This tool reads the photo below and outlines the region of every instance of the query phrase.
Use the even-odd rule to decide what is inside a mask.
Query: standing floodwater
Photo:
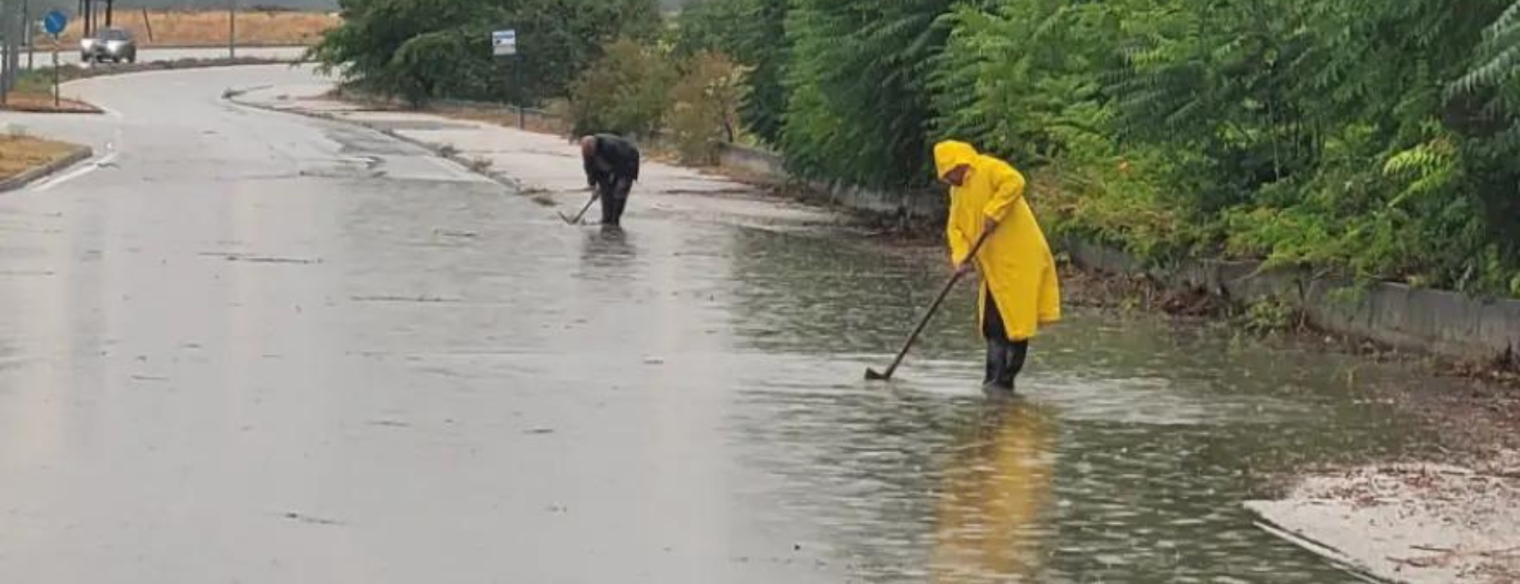
[[[1367,404],[1366,387],[1399,382],[1399,373],[1332,356],[1285,349],[1238,337],[1223,327],[1173,326],[1151,319],[1079,311],[1043,338],[1019,400],[1007,404],[982,399],[969,286],[899,381],[889,387],[844,381],[857,366],[858,352],[889,349],[942,273],[830,241],[752,232],[738,234],[735,335],[742,350],[763,352],[774,365],[742,383],[729,439],[749,470],[764,470],[780,489],[761,503],[786,510],[787,521],[814,523],[819,543],[870,581],[1006,581],[1010,575],[1029,581],[1215,582],[1220,581],[1328,582],[1357,580],[1319,559],[1260,530],[1241,504],[1270,472],[1394,451],[1409,437],[1390,411]]]
[[[217,99],[227,86],[313,82],[309,74],[280,67],[91,80],[76,89],[120,116],[56,122],[70,138],[120,152],[112,165],[0,199],[0,551],[0,582],[755,582],[1339,582],[1353,577],[1257,528],[1241,505],[1272,472],[1396,451],[1409,437],[1403,423],[1367,396],[1379,384],[1423,382],[1397,371],[1254,341],[1223,330],[1074,310],[1036,343],[1014,403],[988,403],[980,394],[982,346],[972,321],[971,286],[962,286],[891,385],[860,380],[865,367],[884,365],[947,270],[790,218],[819,215],[737,195],[672,195],[659,185],[697,180],[651,163],[631,197],[622,232],[568,226],[548,209],[405,143],[353,126],[239,108]],[[525,168],[548,173],[561,167],[583,189],[574,147],[549,139]],[[468,132],[465,122],[408,119],[390,129]]]

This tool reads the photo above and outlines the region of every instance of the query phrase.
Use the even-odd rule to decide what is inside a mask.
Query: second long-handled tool
[[[597,190],[583,208],[572,218],[559,211],[558,216],[568,224],[575,225],[579,224],[590,207],[600,199],[600,190]]]
[[[965,274],[963,270],[957,270],[948,280],[937,297],[920,320],[916,327],[909,336],[894,360],[884,372],[879,372],[874,369],[868,368],[865,374],[866,380],[879,381],[885,381],[890,380],[910,349],[937,311],[950,292]],[[984,231],[974,244],[964,261],[972,262],[997,226],[993,227]]]

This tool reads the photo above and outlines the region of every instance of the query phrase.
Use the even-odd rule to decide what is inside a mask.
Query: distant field
[[[228,13],[213,11],[148,11],[146,23],[142,10],[117,8],[112,25],[130,30],[141,46],[220,46],[228,44]],[[317,41],[323,32],[341,23],[341,19],[334,14],[322,12],[277,11],[239,11],[236,24],[237,40],[240,45],[309,45]],[[75,47],[82,32],[82,21],[74,20],[64,34],[63,40],[65,47]]]

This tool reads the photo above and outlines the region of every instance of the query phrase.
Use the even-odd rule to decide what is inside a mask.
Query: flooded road
[[[1079,311],[1036,342],[1017,402],[989,403],[979,393],[980,345],[971,325],[971,291],[961,289],[892,386],[862,382],[864,368],[883,365],[940,281],[944,268],[826,231],[771,229],[641,210],[637,189],[622,234],[565,226],[551,211],[413,147],[368,130],[240,108],[218,98],[225,87],[301,80],[299,71],[261,68],[104,77],[74,87],[120,115],[87,122],[52,122],[81,141],[109,141],[118,158],[93,172],[0,197],[0,431],[0,582],[1356,582],[1356,577],[1259,529],[1241,505],[1271,472],[1395,451],[1416,435],[1372,398],[1381,385],[1424,382],[1403,371],[1237,338],[1226,330]]]

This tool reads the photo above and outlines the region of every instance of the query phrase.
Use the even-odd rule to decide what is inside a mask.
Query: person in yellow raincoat
[[[1027,356],[1029,341],[1035,336],[1040,325],[1056,322],[1060,317],[1060,291],[1055,266],[1049,245],[1024,196],[1026,179],[1007,162],[981,154],[966,142],[942,141],[933,148],[938,177],[951,186],[947,238],[954,268],[962,273],[975,268],[983,281],[978,304],[980,329],[987,342],[986,389],[1011,391]],[[975,258],[967,258],[976,241],[989,229],[994,230]]]

